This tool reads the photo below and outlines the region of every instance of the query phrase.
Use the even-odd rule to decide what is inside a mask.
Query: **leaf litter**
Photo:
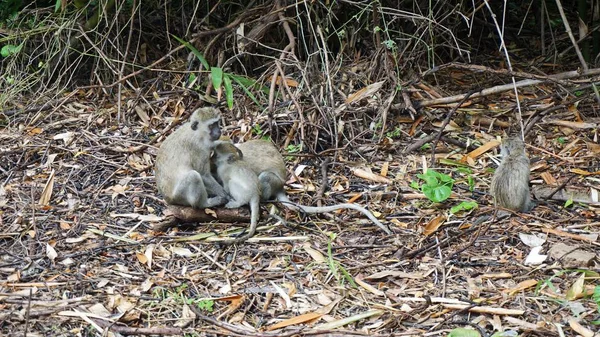
[[[342,211],[312,217],[279,209],[281,221],[263,217],[256,236],[241,246],[219,247],[220,237],[242,231],[248,224],[214,222],[182,225],[164,232],[154,231],[154,225],[164,219],[166,208],[154,185],[153,164],[156,148],[153,144],[138,150],[139,145],[148,143],[154,128],[166,128],[169,119],[137,110],[129,126],[120,126],[109,118],[110,113],[82,100],[54,115],[70,122],[59,126],[41,123],[38,127],[12,128],[0,138],[6,175],[0,190],[2,257],[0,264],[0,315],[2,331],[27,322],[74,334],[96,333],[180,335],[184,334],[270,336],[290,334],[307,335],[317,331],[349,335],[386,336],[393,332],[416,336],[437,331],[441,333],[466,320],[487,330],[536,335],[556,334],[557,324],[587,336],[593,329],[591,322],[598,320],[598,301],[591,296],[598,292],[598,220],[597,179],[586,151],[598,151],[585,140],[588,125],[556,120],[545,123],[559,127],[569,142],[557,142],[555,136],[536,129],[537,139],[526,148],[532,161],[532,182],[534,187],[565,182],[565,175],[577,174],[575,186],[584,187],[575,204],[552,201],[539,204],[532,213],[493,218],[492,202],[486,194],[495,164],[499,133],[491,135],[476,128],[462,133],[462,116],[475,108],[464,108],[445,135],[468,141],[475,147],[468,151],[443,140],[436,151],[440,171],[451,175],[456,183],[448,200],[434,204],[410,185],[426,167],[427,150],[401,154],[412,140],[387,137],[379,144],[360,138],[358,146],[339,152],[326,177],[329,187],[319,199],[325,203],[356,202],[366,206],[389,225],[395,235],[386,235],[356,212]],[[320,201],[315,198],[323,184],[319,160],[285,155],[290,173],[291,199],[308,205]],[[478,210],[451,214],[448,209],[463,201],[477,201]],[[346,113],[359,109],[354,101],[367,94],[357,92],[344,109]],[[477,112],[479,121],[490,117]],[[504,120],[501,112],[493,119]]]

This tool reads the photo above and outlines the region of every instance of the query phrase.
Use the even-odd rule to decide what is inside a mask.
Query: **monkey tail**
[[[260,215],[260,198],[257,193],[257,195],[253,197],[249,203],[251,214],[251,222],[250,227],[247,233],[240,237],[233,239],[234,240],[223,241],[222,244],[229,245],[243,242],[254,236],[257,226]]]
[[[370,220],[387,234],[393,234],[389,228],[382,223],[370,212],[366,209],[360,206],[354,204],[346,203],[328,206],[319,207],[307,206],[291,202],[285,193],[282,193],[277,196],[277,200],[282,203],[287,207],[292,210],[297,211],[301,211],[305,213],[311,214],[331,212],[336,210],[343,209],[351,209],[362,213],[367,216]]]

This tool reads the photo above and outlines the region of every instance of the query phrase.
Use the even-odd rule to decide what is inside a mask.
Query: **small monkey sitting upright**
[[[205,107],[194,111],[190,118],[190,122],[184,124],[165,139],[159,149],[155,165],[155,177],[158,190],[164,197],[167,204],[190,206],[197,209],[217,206],[226,202],[226,194],[223,188],[210,173],[210,154],[215,142],[221,135],[219,124],[221,116],[218,109]]]
[[[225,206],[227,208],[237,208],[247,204],[250,206],[251,214],[251,223],[250,228],[247,234],[238,238],[224,242],[224,244],[232,244],[242,242],[253,236],[255,232],[260,214],[259,212],[260,194],[259,183],[257,175],[249,168],[243,160],[243,155],[241,151],[230,142],[222,141],[218,141],[215,146],[212,159],[217,176],[222,183],[225,190],[232,197]]]
[[[491,183],[491,193],[497,205],[515,211],[528,212],[533,208],[534,204],[530,199],[529,184],[530,166],[530,162],[525,153],[525,149],[523,141],[517,137],[509,137],[502,142],[501,149],[502,160],[499,166],[496,170]]]

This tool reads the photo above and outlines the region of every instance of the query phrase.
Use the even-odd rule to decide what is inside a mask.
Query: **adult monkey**
[[[270,141],[262,140],[252,140],[236,145],[241,151],[243,155],[243,160],[249,168],[258,175],[259,185],[261,192],[261,200],[266,201],[275,199],[281,202],[287,207],[293,210],[300,211],[311,214],[324,213],[342,209],[350,209],[361,212],[386,233],[392,234],[391,230],[380,222],[373,214],[364,208],[355,204],[345,203],[328,206],[318,207],[301,205],[291,202],[285,192],[284,187],[287,172],[283,158],[276,147]]]
[[[181,126],[164,140],[159,149],[155,165],[155,176],[158,190],[164,197],[167,204],[190,206],[197,209],[217,206],[223,204],[227,201],[227,193],[211,174],[210,167],[210,156],[216,140],[221,136],[220,125],[221,115],[219,109],[208,107],[203,107],[194,111],[190,117],[190,121]]]

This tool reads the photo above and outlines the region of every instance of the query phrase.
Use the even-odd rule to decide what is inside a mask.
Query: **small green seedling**
[[[458,205],[452,207],[450,211],[452,214],[456,214],[460,212],[473,210],[477,208],[478,204],[474,201],[468,202],[463,201]]]
[[[204,311],[211,312],[213,312],[214,301],[209,299],[203,299],[205,300],[196,301],[196,304],[198,308]]]
[[[425,183],[421,185],[419,189],[424,193],[427,198],[431,201],[439,203],[444,201],[450,197],[452,189],[454,183],[454,179],[448,175],[440,173],[434,170],[428,169],[425,174],[418,174],[417,177],[425,181]]]

